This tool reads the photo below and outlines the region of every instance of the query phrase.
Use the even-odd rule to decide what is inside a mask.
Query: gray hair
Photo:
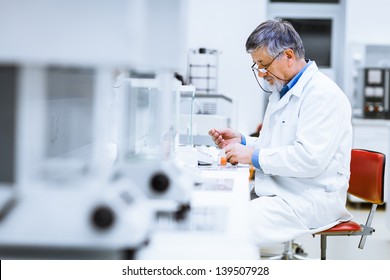
[[[262,23],[251,33],[246,42],[246,51],[249,53],[255,52],[254,51],[259,48],[265,48],[269,56],[275,57],[284,50],[288,49],[292,49],[297,57],[298,58],[305,58],[305,50],[301,39],[299,35],[289,21],[277,20],[268,20]]]

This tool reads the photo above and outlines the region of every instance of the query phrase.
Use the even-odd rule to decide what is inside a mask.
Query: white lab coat
[[[256,170],[255,183],[256,195],[268,198],[251,200],[252,213],[255,225],[255,238],[259,244],[265,244],[290,240],[305,233],[311,233],[331,227],[341,221],[347,221],[352,217],[345,207],[350,171],[350,161],[352,142],[351,107],[346,96],[334,82],[318,70],[314,61],[306,70],[292,89],[281,99],[278,94],[272,94],[264,117],[262,129],[259,138],[247,138],[247,145],[252,145],[259,149],[259,161],[261,168]]]

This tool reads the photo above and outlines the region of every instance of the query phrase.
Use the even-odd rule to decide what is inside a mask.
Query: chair
[[[329,229],[313,234],[313,236],[320,235],[321,260],[325,260],[326,256],[327,236],[361,236],[358,248],[363,249],[367,236],[372,234],[375,230],[371,225],[377,206],[384,204],[384,185],[385,163],[385,155],[378,152],[360,149],[353,149],[351,155],[351,175],[349,185],[348,193],[372,204],[366,223],[360,225],[353,221],[343,222]],[[269,259],[281,259],[286,260],[307,259],[303,249],[292,241],[284,242],[284,250],[282,254],[270,257]]]
[[[360,149],[353,149],[351,156],[351,175],[349,185],[348,193],[361,199],[366,202],[371,203],[371,209],[369,213],[365,224],[360,225],[353,221],[343,222],[331,228],[314,234],[315,235],[320,235],[321,260],[325,260],[326,256],[327,236],[361,236],[358,248],[363,249],[364,247],[367,236],[372,234],[375,230],[371,225],[377,206],[384,204],[384,185],[385,163],[385,155],[378,152]]]

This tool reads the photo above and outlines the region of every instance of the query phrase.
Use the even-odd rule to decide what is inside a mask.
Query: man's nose
[[[263,73],[263,72],[258,71],[258,74],[259,78],[263,78],[268,75],[268,72]]]

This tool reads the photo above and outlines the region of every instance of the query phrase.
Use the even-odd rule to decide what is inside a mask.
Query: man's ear
[[[294,51],[291,49],[287,49],[286,51],[285,49],[285,54],[287,58],[287,62],[289,66],[293,65],[293,64],[296,59],[296,57]]]
[[[288,59],[295,59],[295,54],[293,50],[292,49],[289,49],[285,50],[285,53]]]

